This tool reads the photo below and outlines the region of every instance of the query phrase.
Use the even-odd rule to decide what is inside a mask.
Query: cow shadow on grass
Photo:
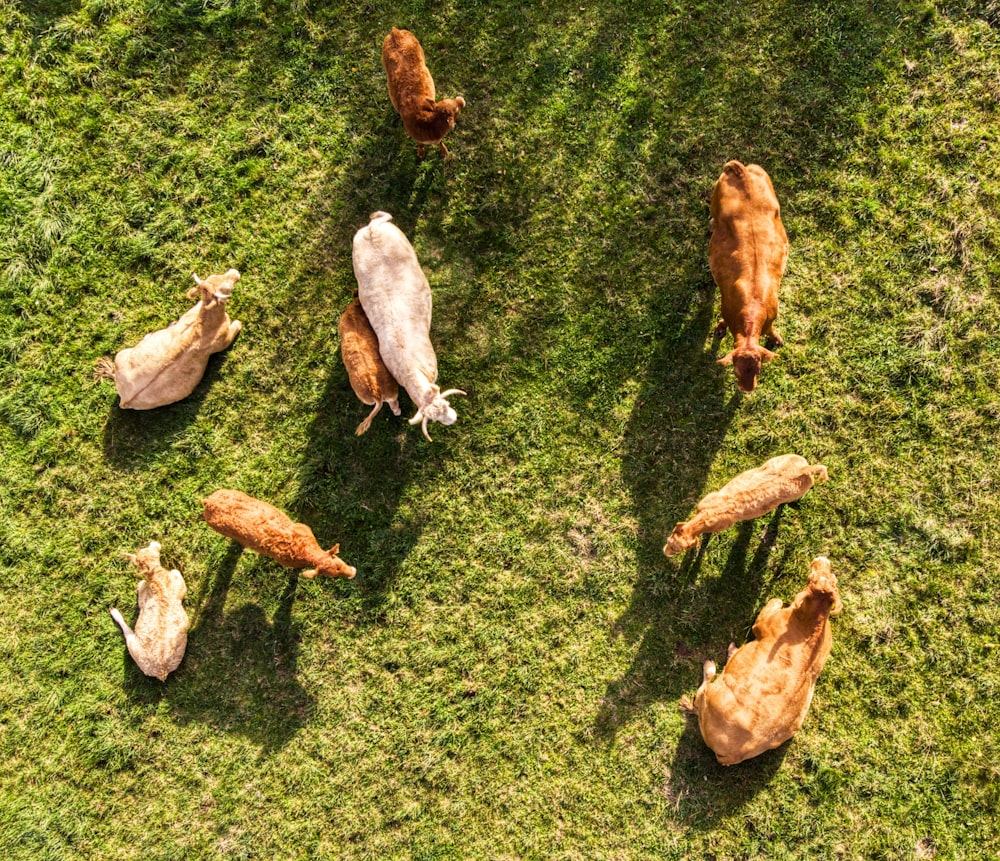
[[[748,761],[731,766],[721,766],[713,752],[702,739],[696,715],[688,715],[670,769],[670,775],[664,791],[685,823],[700,830],[711,831],[718,827],[725,816],[742,808],[769,784],[781,766],[790,744],[787,742]]]
[[[192,393],[180,401],[150,410],[122,409],[117,393],[104,426],[102,444],[105,461],[121,469],[132,470],[143,467],[165,451],[188,443],[192,427],[197,425],[200,410],[213,384],[221,374],[226,360],[226,353],[212,355],[202,379]],[[114,391],[113,382],[107,381],[109,390]]]
[[[145,677],[130,660],[125,689],[135,701],[146,702],[166,701],[177,721],[204,724],[223,732],[242,735],[260,747],[263,755],[284,747],[305,724],[316,702],[297,680],[297,662],[301,636],[291,616],[298,584],[298,573],[280,569],[288,578],[271,622],[260,605],[250,602],[228,612],[225,607],[234,572],[244,550],[233,541],[204,590],[187,603],[194,623],[189,630],[185,659],[165,684]],[[270,561],[258,556],[261,565],[272,567]]]

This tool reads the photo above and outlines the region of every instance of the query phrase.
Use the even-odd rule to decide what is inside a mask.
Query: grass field
[[[414,858],[572,859],[993,858],[1000,854],[1000,621],[998,387],[1000,316],[1000,6],[994,1],[533,2],[347,3],[317,0],[0,0],[0,855],[5,859]],[[730,769],[719,766],[677,703],[700,684],[702,662],[743,641],[768,597],[792,598],[817,554],[831,557],[846,609],[833,623],[834,645],[802,732],[782,748]],[[454,427],[432,426],[433,443],[384,410],[364,438],[352,433],[368,410],[353,397],[339,355],[335,324],[354,291],[350,239],[374,209],[388,210],[413,242],[434,291],[433,332],[443,387],[467,389]],[[707,266],[708,195],[727,159],[761,163],[773,178],[792,245],[778,325],[786,341],[752,396],[740,396],[712,338],[719,300]],[[123,411],[94,364],[182,314],[191,278],[234,266],[244,274],[228,307],[245,329],[188,400],[151,412]],[[699,552],[667,560],[660,551],[671,526],[734,474],[792,450],[829,467],[830,481],[773,514],[709,538]],[[218,487],[236,487],[290,511],[359,571],[355,581],[307,580],[226,540],[202,523],[200,500]],[[190,628],[186,659],[165,684],[142,676],[107,609],[135,618],[135,571],[121,555],[155,540],[187,580]],[[378,50],[391,25],[410,27],[423,42],[439,94],[469,101],[447,143],[455,160],[418,159],[387,97]]]

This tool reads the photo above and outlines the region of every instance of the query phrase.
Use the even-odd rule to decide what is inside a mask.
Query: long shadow
[[[196,420],[200,409],[213,383],[221,373],[226,360],[227,351],[211,357],[202,380],[191,394],[181,401],[151,410],[135,410],[121,409],[118,395],[109,410],[102,437],[102,443],[105,460],[121,469],[132,470],[143,467],[164,451],[174,446]],[[113,382],[107,381],[109,397],[114,390]]]
[[[779,769],[792,742],[787,742],[776,748],[750,760],[731,766],[724,766],[718,763],[715,755],[702,739],[696,716],[688,715],[671,764],[667,792],[679,815],[687,825],[705,831],[712,831],[720,826],[720,820],[743,807],[768,785]]]
[[[730,374],[715,366],[714,347],[703,346],[711,338],[718,298],[706,267],[708,198],[715,179],[728,157],[760,162],[768,168],[785,202],[793,201],[796,185],[808,184],[814,168],[837,156],[837,136],[851,133],[850,104],[865,97],[866,87],[880,78],[879,55],[892,34],[891,21],[806,0],[791,0],[768,11],[795,23],[781,39],[766,45],[782,62],[762,64],[754,59],[757,16],[738,4],[691,10],[669,34],[671,56],[693,58],[672,62],[673,88],[662,96],[674,126],[640,134],[638,127],[609,129],[617,144],[632,152],[641,141],[652,155],[645,164],[651,186],[671,191],[678,230],[665,255],[692,281],[690,256],[695,253],[703,274],[703,291],[686,297],[686,288],[652,301],[649,316],[675,332],[662,338],[643,375],[644,382],[625,432],[623,476],[631,492],[633,513],[639,525],[638,578],[630,605],[611,632],[639,644],[631,667],[609,685],[595,720],[595,736],[609,741],[624,724],[655,701],[671,701],[697,686],[699,662],[719,649],[718,631],[750,630],[766,584],[783,570],[785,553],[771,559],[782,514],[779,508],[758,542],[762,521],[742,525],[734,535],[725,532],[678,560],[664,560],[660,549],[674,523],[685,518],[706,490],[706,478],[741,401]],[[678,186],[669,172],[672,166],[684,170],[697,163],[705,165],[701,190]],[[755,771],[761,777],[746,794],[729,796],[736,807],[767,781],[780,759],[772,755],[773,768]],[[705,26],[709,14],[720,22],[716,29]],[[732,105],[726,115],[708,103]],[[730,551],[720,567],[718,558],[724,547]],[[702,237],[695,245],[682,237]]]

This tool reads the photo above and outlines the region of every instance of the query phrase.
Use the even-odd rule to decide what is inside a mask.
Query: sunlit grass
[[[364,7],[248,0],[0,0],[0,731],[0,851],[4,858],[853,858],[986,857],[996,853],[998,724],[997,399],[998,19],[990,4],[783,0],[754,4],[396,4]],[[765,600],[795,595],[816,554],[832,558],[846,606],[805,727],[788,746],[737,768],[720,767],[676,702],[699,685],[702,661],[745,639]],[[412,239],[434,290],[434,328],[442,385],[466,389],[457,424],[426,440],[398,419],[380,414],[365,438],[352,433],[367,410],[354,397],[339,359],[335,325],[354,288],[349,239],[374,209],[387,209]],[[740,397],[711,340],[719,302],[707,266],[708,194],[727,158],[760,162],[773,176],[792,246],[778,323],[786,342],[752,397]],[[191,277],[233,267],[243,274],[229,308],[245,329],[187,401],[148,413],[123,412],[93,364],[182,314]],[[698,554],[665,560],[664,537],[707,491],[776,454],[794,451],[829,466],[831,481],[771,516],[710,538]],[[308,581],[223,539],[200,522],[200,499],[219,487],[239,487],[294,513],[360,572],[353,582]],[[191,628],[186,660],[164,685],[134,667],[107,608],[135,617],[135,573],[121,555],[155,539],[187,579]],[[455,160],[419,160],[387,98],[377,49],[390,26],[410,26],[422,40],[440,94],[469,100],[448,143]]]

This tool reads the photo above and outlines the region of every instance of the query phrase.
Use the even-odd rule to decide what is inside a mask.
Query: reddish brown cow
[[[798,594],[790,607],[784,608],[781,598],[771,599],[760,612],[753,629],[755,639],[738,649],[730,643],[727,663],[717,679],[715,663],[709,660],[704,663],[703,680],[693,703],[686,696],[681,699],[681,710],[697,715],[702,736],[721,764],[732,765],[779,746],[791,737],[801,728],[811,702],[816,681],[831,650],[832,636],[829,618],[843,609],[836,582],[828,558],[818,557],[813,560],[807,586]]]
[[[352,389],[362,403],[374,407],[370,414],[357,426],[356,435],[364,434],[384,403],[388,404],[393,413],[398,416],[401,412],[398,401],[398,384],[381,358],[378,339],[355,292],[355,297],[341,316],[338,327],[342,356]]]
[[[442,155],[447,158],[449,154],[442,140],[455,125],[455,120],[466,103],[463,97],[435,101],[435,85],[426,64],[422,46],[415,36],[407,30],[394,27],[384,40],[382,50],[382,63],[387,75],[388,91],[393,106],[403,119],[405,131],[418,143],[418,157],[423,158],[426,145],[438,145]]]
[[[211,528],[247,547],[273,559],[283,566],[293,568],[313,567],[302,572],[303,577],[312,578],[318,573],[328,576],[353,578],[357,569],[345,564],[337,555],[339,544],[324,552],[317,542],[311,529],[303,523],[295,523],[274,506],[235,490],[222,489],[215,492],[203,501],[203,517]]]
[[[711,238],[709,246],[709,264],[714,278],[720,289],[722,318],[716,329],[716,337],[723,337],[728,327],[734,338],[734,349],[717,362],[724,365],[733,364],[739,390],[745,393],[753,392],[763,362],[774,358],[775,354],[758,342],[763,337],[767,346],[776,348],[783,343],[773,324],[778,312],[779,285],[787,262],[789,244],[780,216],[780,207],[768,174],[759,165],[744,166],[740,161],[729,161],[714,188],[711,203]]]

